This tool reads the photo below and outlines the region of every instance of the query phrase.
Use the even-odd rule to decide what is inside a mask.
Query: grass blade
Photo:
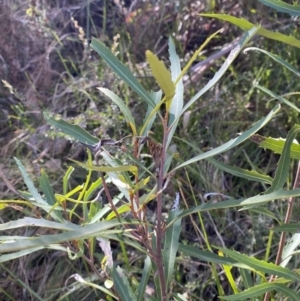
[[[129,223],[124,220],[118,220],[114,219],[109,221],[103,221],[87,225],[84,227],[80,227],[75,231],[70,231],[57,234],[49,235],[45,235],[38,237],[33,237],[29,239],[25,240],[17,240],[13,242],[2,244],[0,244],[0,253],[12,252],[16,251],[25,250],[31,248],[43,246],[48,246],[54,244],[59,244],[68,241],[85,239],[89,239],[96,236],[102,237],[103,233],[104,237],[110,233],[109,229],[114,228],[118,226],[122,226],[124,223],[127,224]],[[112,232],[115,233],[118,231],[114,229]],[[120,230],[121,233],[124,233],[124,230]]]

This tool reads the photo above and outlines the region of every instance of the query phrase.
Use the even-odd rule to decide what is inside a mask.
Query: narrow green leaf
[[[169,112],[172,100],[175,93],[175,86],[172,80],[171,73],[167,69],[162,61],[159,60],[157,56],[153,53],[147,49],[146,53],[146,57],[148,62],[150,66],[151,71],[156,81],[164,93],[165,94],[165,98],[166,110]]]
[[[207,158],[206,161],[207,161],[216,167],[216,168],[224,171],[238,177],[244,178],[250,181],[261,182],[269,184],[271,184],[273,180],[273,178],[267,175],[261,174],[253,170],[248,170],[226,164],[217,160],[213,158]],[[175,136],[176,139],[181,141],[187,144],[200,154],[201,154],[205,153],[199,148],[195,145],[183,139],[176,137]]]
[[[111,211],[111,210],[110,206],[105,206],[102,208],[94,215],[89,223],[90,224],[92,224],[99,221],[100,220]],[[114,197],[112,201],[115,207],[118,203],[119,203],[124,195],[125,194],[121,193]]]
[[[233,48],[225,61],[222,66],[215,74],[213,78],[209,81],[205,87],[200,90],[197,94],[192,97],[184,107],[179,115],[176,117],[171,126],[173,126],[184,112],[200,98],[203,94],[209,90],[217,83],[227,70],[238,55],[242,50],[243,48],[257,32],[260,28],[261,27],[253,27],[253,28],[244,34],[237,45]]]
[[[16,162],[22,174],[23,179],[29,191],[36,202],[39,203],[43,204],[47,204],[46,202],[38,192],[28,174],[25,168],[21,162],[21,161],[14,157],[14,159]]]
[[[295,3],[296,4],[289,4],[283,1],[277,0],[259,0],[259,2],[263,3],[263,4],[276,10],[283,13],[287,13],[291,15],[292,16],[300,16],[300,6]]]
[[[147,111],[145,117],[143,121],[143,126],[141,131],[140,132],[140,136],[146,136],[148,135],[148,131],[151,129],[157,113],[152,114],[153,110],[153,106],[148,104],[147,109]],[[151,91],[150,95],[154,103],[156,107],[161,100],[162,98],[162,91],[160,90],[156,92]]]
[[[61,211],[57,210],[56,211],[54,205],[58,205],[51,185],[49,181],[49,179],[47,175],[43,169],[40,170],[41,175],[38,180],[39,180],[40,187],[43,192],[45,196],[46,202],[51,206],[52,206],[55,211],[52,213],[55,213],[51,216],[54,216],[54,214],[56,218],[55,219],[59,221],[63,222],[64,219],[63,219]]]
[[[270,100],[278,99],[281,103],[285,104],[293,109],[299,113],[300,113],[300,110],[296,105],[289,101],[285,98],[273,92],[266,88],[256,84],[253,86],[261,90],[269,95],[273,97],[274,98]]]
[[[269,217],[273,220],[277,222],[279,224],[281,224],[281,222],[277,216],[272,212],[266,208],[261,206],[257,208],[252,208],[250,209],[251,211],[256,213],[260,215],[264,215]]]
[[[285,35],[278,32],[273,32],[266,29],[260,26],[260,27],[256,34],[263,36],[267,38],[285,43],[285,44],[300,48],[300,41],[294,37]],[[204,17],[216,18],[225,21],[229,22],[239,27],[243,30],[249,30],[255,26],[258,26],[244,19],[240,19],[229,15],[221,14],[213,14],[205,13],[203,14],[199,14]]]
[[[69,167],[63,178],[63,193],[64,195],[67,194],[68,190],[68,187],[69,179],[74,170],[74,167],[70,166]]]
[[[259,260],[253,257],[250,257],[246,255],[225,248],[219,247],[220,250],[227,255],[232,258],[243,264],[247,265],[255,270],[272,275],[276,275],[285,279],[293,281],[300,281],[300,275],[295,272],[291,270],[277,265],[273,263],[269,263],[264,261],[265,260]]]
[[[115,268],[114,266],[113,270],[112,275],[114,283],[114,287],[120,297],[122,301],[136,301],[137,299],[133,292],[131,287],[127,278],[124,274],[121,268],[119,267]]]
[[[54,126],[59,129],[67,135],[79,141],[80,142],[88,144],[95,144],[99,142],[99,139],[93,136],[80,127],[81,126],[71,124],[61,119],[56,119],[52,117],[45,113],[44,112],[44,116],[48,123]]]
[[[119,108],[123,114],[126,120],[130,126],[134,136],[138,135],[137,134],[136,128],[135,121],[129,109],[125,104],[115,93],[108,89],[104,88],[98,88],[98,89],[111,99]]]
[[[142,277],[138,287],[137,296],[137,301],[141,301],[145,300],[145,294],[146,289],[151,273],[151,260],[149,256],[147,256],[144,263],[144,269],[143,267]]]
[[[133,165],[113,166],[97,166],[83,163],[75,160],[70,160],[76,163],[82,167],[87,169],[88,170],[98,171],[103,172],[122,172],[129,171],[133,173],[133,174],[137,174],[137,167]]]
[[[295,254],[299,252],[295,252],[297,249],[297,251],[299,250],[300,240],[300,235],[299,230],[298,228],[298,233],[294,233],[292,237],[288,240],[286,246],[285,246],[283,251],[281,260],[280,265],[282,267],[286,267],[289,262],[292,258],[292,257],[297,255]]]
[[[279,63],[294,73],[298,76],[300,76],[300,72],[287,62],[283,60],[280,56],[273,54],[263,49],[262,49],[255,47],[249,47],[245,49],[244,52],[245,53],[252,50],[261,52],[269,56],[275,61]]]
[[[274,179],[271,186],[269,188],[265,193],[267,194],[275,191],[282,188],[285,184],[286,183],[289,171],[290,163],[290,152],[291,146],[296,136],[300,131],[300,125],[294,125],[292,129],[289,131],[281,156],[279,160]]]
[[[300,231],[300,223],[295,223],[291,224],[291,223],[289,224],[283,224],[279,226],[273,228],[271,229],[275,232],[284,232],[295,233],[299,233]]]
[[[145,101],[154,108],[155,104],[149,94],[137,80],[132,73],[129,68],[119,61],[111,51],[102,43],[93,37],[92,41],[91,46],[105,61],[122,80],[126,83]]]
[[[244,269],[240,268],[239,271],[241,275],[243,282],[243,284],[247,290],[253,286],[253,281],[251,273],[251,271],[249,270]],[[255,301],[255,299],[253,299],[251,300]]]
[[[176,255],[178,250],[179,244],[179,239],[181,231],[181,219],[179,218],[169,227],[167,229],[165,235],[165,239],[163,252],[163,256],[165,275],[165,279],[167,287],[170,285],[173,278],[173,274],[175,265]],[[170,210],[167,222],[169,224],[175,217],[179,215],[180,211],[178,210],[180,209]]]
[[[255,134],[249,138],[251,140],[256,143],[261,147],[265,149],[268,149],[278,154],[282,154],[286,139],[280,138],[265,137],[258,134]],[[300,145],[294,140],[292,143],[290,151],[290,158],[300,160]]]
[[[219,296],[219,298],[223,300],[236,301],[248,300],[248,298],[261,297],[267,292],[276,291],[283,293],[286,296],[290,298],[286,300],[295,301],[299,301],[299,297],[297,293],[290,289],[284,284],[275,282],[270,282],[272,283],[266,283],[258,285],[255,286],[240,293],[236,295],[226,296]]]
[[[141,130],[141,133],[145,133],[145,135],[149,135],[148,134],[145,130],[146,127],[148,127],[148,123],[152,120],[154,116],[156,116],[157,113],[159,113],[160,108],[163,103],[164,103],[165,99],[166,98],[164,98],[160,100],[150,112],[150,113],[146,120],[145,121]]]
[[[226,151],[240,144],[250,137],[269,122],[275,115],[279,110],[281,105],[277,105],[277,106],[273,108],[267,116],[263,118],[254,125],[253,127],[246,131],[238,137],[231,140],[224,144],[209,151],[199,155],[181,164],[173,169],[170,173],[174,172],[174,171],[183,167],[201,160],[209,158]]]
[[[169,39],[169,54],[171,66],[170,67],[172,79],[173,83],[174,82],[179,78],[180,78],[176,85],[175,92],[175,94],[172,101],[169,112],[169,122],[168,120],[169,127],[173,122],[180,114],[182,110],[184,102],[183,99],[184,88],[183,83],[182,77],[180,77],[181,73],[181,69],[180,60],[176,52],[175,46],[171,37]],[[169,146],[176,129],[177,128],[178,120],[173,125],[170,131],[169,132],[167,140],[167,147]]]
[[[103,221],[87,225],[84,227],[80,227],[75,231],[69,231],[57,234],[49,235],[43,235],[39,237],[32,237],[26,240],[21,239],[10,243],[0,244],[0,253],[13,252],[43,246],[48,246],[54,244],[59,244],[68,241],[85,239],[98,236],[101,237],[107,235],[111,232],[116,233],[117,230],[115,228],[124,224],[128,224],[128,221],[122,220],[123,219],[118,220],[114,219],[109,221]],[[120,233],[124,233],[124,230],[120,230]],[[110,231],[111,228],[115,230]],[[131,223],[134,224],[133,220]]]
[[[222,209],[236,207],[251,206],[255,206],[257,207],[275,199],[287,199],[292,197],[296,197],[300,196],[300,187],[299,189],[287,190],[281,189],[271,193],[262,195],[257,195],[249,198],[243,199],[231,199],[216,203],[206,203],[196,207],[189,209],[183,211],[179,216],[180,219],[191,214],[201,212],[213,210],[218,209]]]
[[[77,225],[72,223],[63,223],[51,221],[41,218],[38,219],[29,217],[24,217],[24,218],[0,224],[0,231],[19,228],[32,227],[38,227],[45,228],[56,229],[64,231],[75,231],[81,228]],[[1,237],[0,235],[0,239],[1,241]]]
[[[248,266],[240,263],[237,260],[227,257],[220,256],[210,251],[204,251],[196,247],[188,245],[179,244],[179,246],[178,251],[182,252],[185,255],[194,257],[202,261],[218,264],[223,265],[228,265],[237,267],[242,268],[249,268]]]
[[[95,191],[101,187],[102,183],[102,179],[100,178],[98,178],[95,182],[91,183],[90,187],[86,190],[84,197],[84,201],[88,201],[92,198],[91,197]],[[98,201],[100,201],[99,199]]]

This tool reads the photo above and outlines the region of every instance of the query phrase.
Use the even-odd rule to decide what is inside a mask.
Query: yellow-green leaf
[[[124,213],[129,212],[131,209],[129,205],[128,204],[124,204],[120,206],[117,210],[118,214],[120,215]],[[112,211],[106,218],[106,220],[110,220],[116,217],[116,213]]]
[[[165,95],[166,108],[168,112],[171,105],[172,99],[175,93],[175,86],[172,80],[171,74],[162,61],[159,60],[156,55],[151,52],[152,51],[147,50],[146,53],[146,57],[151,69],[152,73],[158,84],[164,93]]]
[[[136,175],[138,170],[136,166],[131,165],[119,166],[95,166],[90,164],[86,164],[75,160],[69,159],[72,161],[76,163],[82,167],[87,169],[88,170],[98,171],[103,172],[122,172],[129,171]]]
[[[265,137],[257,134],[252,135],[249,139],[256,143],[261,147],[273,151],[278,154],[282,154],[282,153],[286,139],[280,138]],[[291,146],[290,155],[292,159],[296,159],[299,160],[300,158],[300,146],[294,139],[294,141]]]
[[[273,32],[266,29],[262,27],[260,27],[257,32],[256,34],[263,36],[267,38],[282,42],[286,44],[300,48],[300,40],[296,39],[295,37],[282,34],[278,32]],[[239,27],[243,30],[247,31],[256,26],[258,26],[242,18],[237,18],[230,15],[220,14],[212,14],[206,13],[204,14],[200,14],[201,16],[206,17],[216,18],[225,21],[227,21]]]

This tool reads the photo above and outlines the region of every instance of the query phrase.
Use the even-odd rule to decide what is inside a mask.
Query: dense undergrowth
[[[53,1],[49,4],[38,1],[3,1],[1,6],[0,35],[2,42],[0,49],[2,63],[0,69],[2,84],[0,89],[1,139],[1,198],[3,206],[0,217],[3,224],[25,217],[48,218],[55,221],[65,219],[77,225],[88,225],[109,201],[109,195],[118,196],[118,185],[109,184],[110,194],[98,191],[108,178],[99,178],[99,170],[91,172],[91,166],[80,166],[73,161],[91,164],[91,155],[75,134],[65,135],[55,129],[66,125],[54,124],[58,117],[71,124],[77,124],[93,136],[89,144],[96,142],[93,138],[106,139],[112,144],[132,133],[127,116],[97,88],[102,87],[112,91],[121,98],[137,125],[143,126],[147,106],[124,79],[120,80],[98,55],[96,47],[90,47],[93,38],[97,38],[109,48],[119,61],[124,63],[147,91],[160,89],[146,60],[145,51],[151,50],[170,67],[169,36],[173,40],[182,68],[187,64],[196,50],[218,29],[224,29],[206,45],[183,78],[185,104],[213,77],[223,64],[229,52],[219,55],[224,47],[243,35],[243,31],[228,23],[198,15],[205,12],[224,13],[244,18],[255,24],[259,21],[265,28],[298,38],[299,21],[286,14],[265,6],[258,1],[158,1],[154,3],[129,1],[118,5],[115,1],[66,1]],[[177,253],[170,290],[176,300],[217,300],[219,295],[227,296],[241,292],[255,284],[265,284],[274,270],[264,270],[265,274],[247,270],[243,273],[236,262],[217,262],[216,257],[201,259],[183,246],[192,246],[200,251],[208,251],[214,246],[212,254],[232,256],[226,250],[234,250],[267,262],[275,262],[281,233],[269,230],[283,222],[288,203],[273,199],[263,207],[240,211],[237,207],[217,208],[185,213],[180,225],[182,246]],[[182,115],[170,146],[174,154],[171,170],[203,152],[212,150],[247,130],[271,112],[277,102],[257,85],[264,87],[298,105],[299,80],[295,74],[263,53],[256,51],[240,52],[223,77]],[[1,262],[2,271],[0,289],[1,300],[112,300],[99,286],[109,288],[109,280],[117,284],[120,278],[114,278],[106,271],[109,254],[103,251],[107,246],[93,240],[91,235],[81,240],[76,238],[59,242],[56,251],[45,248],[19,255],[13,260]],[[210,161],[201,160],[176,171],[168,179],[160,178],[162,185],[169,180],[163,194],[163,227],[176,197],[176,191],[180,191],[180,208],[187,210],[206,204],[208,208],[230,199],[246,199],[266,192],[270,183],[255,181],[226,172]],[[149,192],[158,180],[155,156],[149,141],[161,142],[165,134],[163,124],[165,109],[162,105],[149,137],[133,147],[130,138],[121,141],[126,149],[108,146],[108,151],[120,165],[138,164],[125,151],[141,152],[140,147],[148,141],[147,151],[141,153],[141,164],[146,167],[133,190],[133,195],[139,191],[143,195]],[[280,155],[257,145],[252,139],[213,157],[219,162],[245,170],[252,170],[275,179]],[[143,252],[134,244],[127,244],[111,235],[110,244],[115,264],[121,267],[133,291],[137,291],[147,262]],[[298,121],[298,111],[282,102],[282,109],[258,132],[265,137],[285,138]],[[27,206],[29,197],[19,192],[29,190],[24,184],[25,170],[43,196],[43,185],[52,188],[63,209],[63,213],[41,206]],[[300,59],[298,48],[262,37],[256,37],[246,45],[270,51],[297,68]],[[1,235],[31,237],[42,237],[64,232],[54,227],[29,227],[30,220],[21,227],[2,229]],[[90,183],[96,183],[86,201],[80,193],[70,194],[68,202],[63,197],[87,181],[87,173]],[[148,199],[146,221],[154,227],[157,216],[157,203]],[[286,187],[292,190],[299,157],[292,157]],[[154,297],[159,271],[147,282],[146,295]],[[200,72],[201,62],[215,53],[216,57],[202,67],[206,70]],[[298,222],[299,209],[294,207],[290,221]],[[289,264],[289,270],[300,268],[296,257]],[[282,291],[269,297],[273,300],[285,300]],[[133,229],[116,224],[116,232]],[[291,283],[289,288],[299,293],[298,283]],[[133,211],[134,219],[141,218],[139,210]],[[251,300],[263,300],[263,292],[260,297],[254,296]],[[44,111],[48,114],[48,124],[44,119]],[[235,257],[235,261],[244,263],[241,258]],[[149,181],[143,173],[152,175]],[[134,172],[127,180],[134,180]]]

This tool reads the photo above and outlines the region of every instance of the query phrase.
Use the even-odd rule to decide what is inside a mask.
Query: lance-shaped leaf
[[[232,139],[226,143],[207,152],[206,152],[188,160],[180,165],[174,168],[170,173],[171,173],[178,169],[188,165],[204,159],[209,158],[228,150],[238,145],[250,137],[269,122],[278,111],[280,109],[280,105],[277,105],[267,116],[263,118],[259,121],[251,128],[240,135],[239,137]]]
[[[249,300],[251,298],[259,297],[263,296],[266,292],[276,291],[280,292],[289,298],[285,299],[285,300],[296,301],[298,301],[299,297],[297,293],[291,289],[286,286],[288,285],[281,283],[277,283],[280,281],[274,281],[274,282],[257,285],[240,293],[235,295],[225,296],[220,296],[218,297],[222,300],[237,301]]]
[[[172,281],[175,265],[176,255],[178,250],[179,244],[179,239],[181,231],[181,219],[177,219],[171,226],[167,228],[166,232],[163,253],[163,258],[165,274],[165,280],[168,287]],[[174,206],[169,213],[167,223],[169,223],[173,220],[180,214],[180,210]],[[179,192],[176,193],[176,198],[175,202],[178,208],[179,204]]]
[[[114,287],[120,297],[121,300],[124,301],[136,301],[137,299],[135,294],[134,294],[127,277],[124,273],[122,269],[118,266],[117,269],[115,266],[113,269],[112,275],[114,283]]]
[[[134,135],[136,136],[137,134],[136,128],[135,121],[129,109],[121,99],[114,93],[110,90],[105,88],[98,88],[98,89],[111,99],[119,108],[124,115],[125,118],[128,123],[129,124]]]
[[[273,97],[273,99],[277,99],[282,103],[287,105],[299,113],[300,113],[300,109],[294,104],[283,97],[271,91],[266,88],[256,84],[253,86],[259,89]]]
[[[164,93],[165,94],[165,98],[166,108],[168,112],[170,108],[173,97],[175,93],[175,86],[172,80],[171,73],[168,71],[163,62],[158,59],[156,55],[151,52],[152,51],[147,50],[146,53],[146,57],[151,69],[152,73],[158,84]]]
[[[57,201],[54,194],[52,186],[47,175],[43,169],[41,169],[40,172],[41,172],[41,176],[39,177],[39,181],[40,187],[42,190],[45,196],[45,198],[48,204],[52,206],[53,206],[53,210],[55,210],[55,214],[57,219],[62,222],[63,222],[64,219],[63,219],[61,211],[57,210],[54,209],[56,209],[55,206],[57,206]]]
[[[195,213],[208,211],[212,210],[229,208],[236,207],[240,207],[251,206],[251,210],[254,206],[258,207],[276,199],[287,199],[292,197],[296,197],[300,196],[300,189],[288,190],[281,189],[274,192],[266,194],[260,195],[256,195],[252,197],[244,199],[245,198],[239,199],[231,199],[220,202],[214,203],[205,203],[190,209],[185,210],[176,218],[182,218],[191,214]],[[176,219],[169,223],[172,224]]]
[[[171,126],[173,126],[177,122],[181,115],[182,115],[187,111],[189,107],[195,103],[199,98],[216,84],[224,74],[238,55],[242,50],[243,48],[249,41],[257,32],[260,28],[260,26],[256,27],[254,27],[243,35],[243,36],[238,43],[231,51],[227,58],[219,70],[215,73],[213,78],[197,93],[192,97],[184,107],[179,115],[176,117]],[[185,72],[185,67],[182,72]]]
[[[291,15],[292,16],[300,16],[300,5],[294,4],[289,4],[285,2],[278,0],[259,0],[259,2],[263,3],[263,4],[276,10],[283,13],[287,13]]]
[[[88,170],[98,171],[103,172],[122,172],[129,171],[133,173],[135,176],[137,173],[137,167],[132,165],[128,165],[112,166],[97,166],[89,164],[87,164],[74,160],[69,159],[72,161],[76,163],[82,167],[87,169]]]
[[[267,55],[272,58],[272,59],[285,67],[294,73],[298,76],[300,76],[300,72],[292,66],[292,65],[285,61],[279,56],[275,54],[269,52],[263,49],[262,49],[255,47],[249,47],[244,50],[244,53],[247,53],[248,51],[252,51],[252,50],[261,52]]]
[[[278,154],[282,154],[283,149],[286,141],[286,139],[280,138],[265,137],[258,134],[252,135],[249,139],[256,143],[261,147],[265,149],[268,149]],[[300,146],[296,140],[293,140],[290,150],[290,156],[293,160],[294,159],[300,160]]]
[[[146,102],[153,107],[156,107],[150,95],[137,80],[132,73],[129,68],[122,63],[111,51],[111,50],[98,40],[94,38],[92,40],[91,46],[94,50],[98,52],[98,53],[120,78],[126,83]]]
[[[95,144],[99,142],[99,139],[93,136],[83,129],[80,126],[71,124],[61,119],[56,119],[52,117],[48,114],[44,112],[44,116],[48,123],[54,126],[59,129],[64,133],[69,136],[77,140],[82,143]]]
[[[235,251],[230,250],[225,248],[219,247],[220,250],[227,255],[240,263],[247,265],[255,270],[270,274],[276,275],[292,281],[300,281],[300,275],[295,272],[294,271],[277,265],[273,263],[269,263],[263,260],[256,259],[256,258],[245,255]]]
[[[144,269],[143,267],[142,277],[139,284],[137,294],[137,299],[138,301],[142,301],[144,300],[146,288],[151,274],[151,261],[150,257],[147,256],[144,263]]]
[[[269,193],[273,192],[282,188],[285,184],[286,183],[289,171],[290,163],[290,152],[291,146],[296,136],[300,131],[300,125],[294,125],[292,129],[289,132],[280,158],[274,179],[271,186],[266,192],[266,194]]]
[[[229,165],[217,160],[213,158],[207,158],[206,160],[217,168],[238,177],[244,178],[251,181],[261,182],[269,184],[271,184],[273,180],[273,178],[268,175],[262,174],[254,170],[249,170],[243,169],[239,167]],[[184,139],[183,139],[176,137],[176,139],[181,141],[189,146],[193,148],[194,151],[200,154],[204,153],[200,148]]]
[[[104,237],[110,233],[117,233],[116,227],[121,226],[129,223],[123,219],[97,222],[83,227],[78,226],[77,230],[64,232],[58,234],[44,235],[37,237],[32,237],[26,240],[20,239],[15,240],[15,241],[3,244],[0,244],[0,253],[12,252],[17,251],[24,250],[37,247],[45,246],[49,246],[53,244],[57,244],[64,243],[67,241],[87,239],[93,237]],[[124,230],[120,230],[120,234],[124,232]],[[132,225],[137,222],[131,221]],[[62,225],[62,229],[66,226]],[[1,263],[1,256],[0,261]]]
[[[294,46],[298,48],[300,48],[300,40],[299,40],[292,36],[288,36],[280,33],[278,32],[273,32],[266,29],[262,27],[261,26],[257,32],[257,34],[273,40],[279,41],[289,45]],[[221,14],[200,14],[201,16],[206,17],[216,18],[225,21],[227,21],[239,27],[243,30],[249,30],[257,25],[254,24],[242,18],[240,19],[229,15]]]
[[[174,43],[173,42],[171,38],[169,38],[169,53],[171,65],[171,73],[172,79],[174,82],[179,78],[177,85],[176,83],[176,88],[174,97],[171,104],[169,112],[169,125],[171,125],[177,116],[179,116],[182,110],[184,101],[183,100],[184,87],[183,84],[182,77],[180,77],[181,73],[180,59],[179,58],[176,52]],[[167,147],[168,147],[171,141],[177,126],[178,122],[178,119],[177,121],[173,126],[169,132],[169,134],[167,140]]]

